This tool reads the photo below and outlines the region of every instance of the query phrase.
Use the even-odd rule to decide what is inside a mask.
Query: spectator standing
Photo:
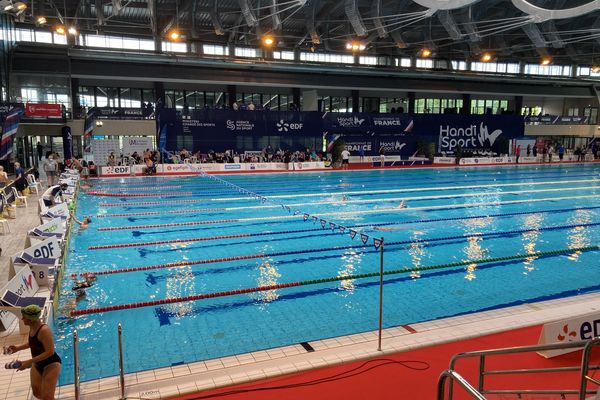
[[[531,146],[532,145],[528,144],[526,150],[527,157],[530,157],[531,153]]]
[[[364,149],[361,145],[359,149],[359,155],[361,164],[363,161],[364,163],[364,159],[365,153]]]
[[[36,146],[38,157],[38,161],[40,161],[42,160],[43,152],[43,145],[38,141]]]
[[[385,150],[384,146],[381,146],[379,150],[380,162],[380,167],[385,167]]]
[[[345,148],[342,152],[341,154],[342,158],[342,168],[344,169],[348,169],[349,163],[350,152]]]
[[[560,143],[558,150],[559,161],[562,162],[563,160],[565,150],[563,145],[561,144]]]
[[[522,146],[518,145],[515,151],[516,161],[517,165],[519,162],[519,160],[521,152],[521,147]]]

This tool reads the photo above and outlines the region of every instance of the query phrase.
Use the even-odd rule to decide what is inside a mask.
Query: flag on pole
[[[3,126],[0,144],[0,160],[8,160],[13,150],[13,141],[18,129],[20,118],[24,111],[20,108],[13,108],[6,117]]]
[[[90,139],[93,132],[95,111],[91,109],[87,112],[84,124],[84,128],[83,143],[85,152],[90,152],[91,143]]]
[[[373,239],[375,249],[379,249],[379,248],[383,242],[381,239]]]
[[[305,213],[304,216],[304,221],[309,220],[307,219],[311,216],[309,214]]]
[[[349,229],[349,234],[352,239],[354,239],[357,233],[355,230]]]
[[[327,221],[323,219],[321,219],[320,222],[323,229],[325,229]]]

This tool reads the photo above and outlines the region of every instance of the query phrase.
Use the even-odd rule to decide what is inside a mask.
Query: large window
[[[211,45],[205,45],[207,44],[203,45],[203,52],[205,55],[222,56],[228,56],[229,54],[229,49],[227,46]]]
[[[409,68],[412,66],[412,62],[411,58],[396,58],[395,61],[395,66],[405,68]]]
[[[274,59],[291,60],[293,61],[295,58],[294,52],[292,51],[274,51],[273,53],[273,57]]]
[[[506,111],[508,108],[508,100],[476,99],[478,100],[471,100],[471,114],[499,114],[503,111]]]
[[[240,57],[251,57],[253,58],[258,57],[257,52],[257,50],[253,48],[235,47],[235,56]]]
[[[459,113],[460,108],[462,108],[463,104],[463,99],[448,99],[426,98],[423,99],[415,99],[415,113],[443,114],[444,113]]]
[[[129,37],[113,36],[99,35],[93,35],[89,34],[83,36],[84,42],[82,45],[90,47],[94,47],[118,49],[144,50],[153,51],[154,49],[154,40],[140,39]]]
[[[327,53],[320,53],[300,52],[300,60],[303,61],[316,62],[333,63],[354,64],[354,57],[351,55],[331,54]]]
[[[179,53],[187,53],[187,45],[185,42],[179,43],[171,42],[167,42],[163,41],[162,44],[162,51],[164,52]]]
[[[434,64],[433,60],[429,59],[416,59],[416,68],[420,68],[429,69],[433,68]]]
[[[486,62],[488,63],[480,62],[471,62],[471,71],[484,72],[492,73],[513,74],[519,74],[519,63],[506,63]]]
[[[555,76],[571,76],[572,69],[571,66],[565,65],[548,65],[530,64],[526,64],[525,67],[524,74],[529,75]]]

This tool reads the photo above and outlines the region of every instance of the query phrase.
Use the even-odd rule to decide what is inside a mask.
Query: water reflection
[[[483,238],[479,236],[468,236],[466,245],[463,251],[466,257],[463,261],[482,259],[486,257],[490,250],[482,247]],[[463,220],[462,224],[464,227],[466,235],[472,235],[487,231],[485,229],[492,225],[494,219],[490,217],[484,217],[470,220]],[[476,276],[477,263],[471,263],[466,266],[465,280],[474,280]]]
[[[412,242],[408,251],[409,254],[412,260],[412,268],[420,268],[423,264],[423,260],[426,256],[426,244],[422,240],[423,236],[427,233],[424,231],[420,231],[416,230],[412,232],[411,238]],[[410,275],[413,278],[419,278],[421,275],[420,271],[412,271]]]
[[[183,268],[172,268],[166,278],[165,298],[172,298],[181,297],[191,293],[194,293],[195,281],[191,265]],[[168,311],[177,317],[181,317],[193,313],[193,302],[178,302],[162,306]]]
[[[528,215],[524,218],[524,229],[532,229],[532,231],[523,233],[521,239],[526,254],[532,254],[536,252],[536,247],[538,243],[540,232],[539,230],[542,226],[544,219],[544,214],[534,214]],[[539,257],[535,256],[531,256],[526,258],[523,264],[524,268],[523,274],[526,275],[535,270],[534,261]]]
[[[571,248],[585,247],[591,245],[589,234],[589,227],[580,226],[580,224],[587,224],[592,222],[592,213],[588,210],[576,210],[574,214],[569,218],[568,223],[575,226],[568,231],[568,240],[567,245]],[[578,260],[581,251],[576,251],[569,255],[569,259],[574,261]]]
[[[355,274],[356,270],[362,261],[363,254],[355,251],[352,249],[348,249],[341,257],[342,263],[337,275],[339,277],[346,277]],[[355,281],[356,280],[352,279],[340,281],[340,289],[342,289],[341,295],[346,296],[354,291],[355,287]]]

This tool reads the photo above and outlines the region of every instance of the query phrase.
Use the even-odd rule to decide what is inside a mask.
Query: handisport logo
[[[32,279],[33,275],[29,274],[26,280],[25,276],[22,276],[22,280],[26,288],[28,288],[28,290],[32,290],[33,286]]]
[[[458,145],[462,148],[471,148],[489,146],[489,147],[493,146],[497,138],[502,134],[502,130],[498,129],[495,130],[490,134],[487,126],[482,123],[479,124],[479,128],[474,124],[466,128],[459,128],[451,127],[450,125],[440,126],[439,133],[439,142],[441,151],[450,150],[454,150]]]
[[[343,127],[360,127],[363,123],[365,120],[364,118],[360,119],[356,116],[352,116],[354,117],[337,117],[337,121],[340,126]]]
[[[277,130],[280,132],[287,132],[291,130],[301,130],[303,127],[303,123],[292,123],[286,122],[282,120],[279,120],[276,125],[277,125]]]
[[[394,141],[390,142],[381,142],[379,147],[383,147],[385,151],[392,152],[397,152],[402,150],[402,148],[406,146],[406,143],[403,143],[399,141]]]

